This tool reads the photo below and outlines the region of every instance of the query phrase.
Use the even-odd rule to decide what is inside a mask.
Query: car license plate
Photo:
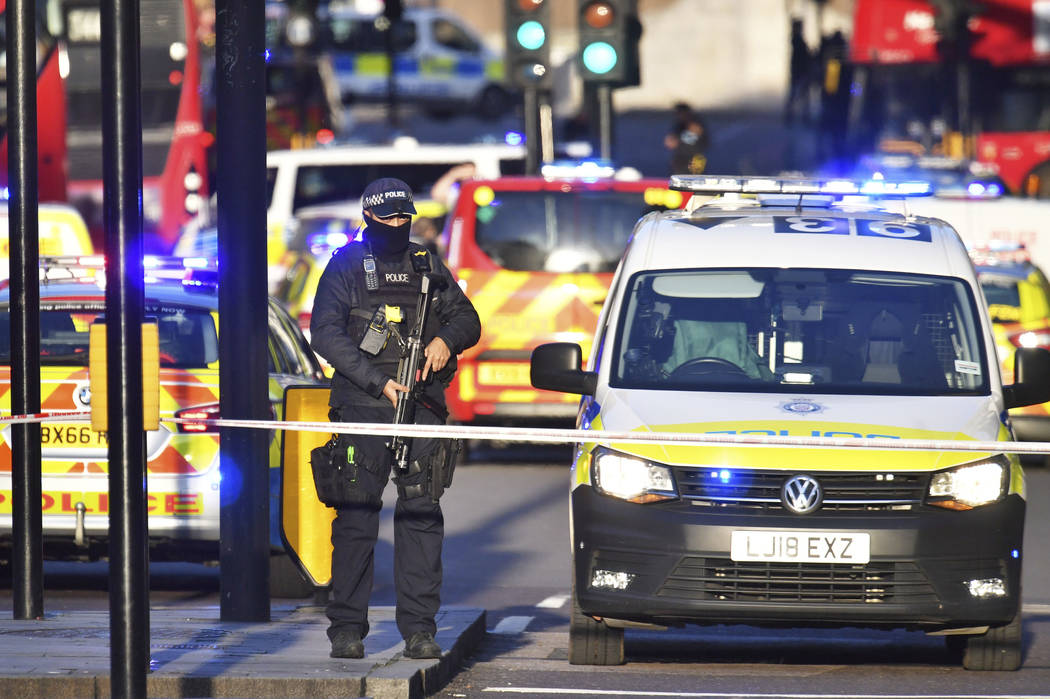
[[[105,433],[94,431],[88,423],[41,423],[41,442],[42,448],[54,449],[105,448],[108,444]]]
[[[764,531],[742,530],[731,532],[731,559],[735,561],[759,561],[782,562],[860,564],[870,562],[869,533],[852,532],[809,531],[805,532],[789,531]]]
[[[519,363],[501,362],[479,363],[478,372],[478,383],[489,385],[525,386],[531,386],[530,371],[530,364],[526,362]]]

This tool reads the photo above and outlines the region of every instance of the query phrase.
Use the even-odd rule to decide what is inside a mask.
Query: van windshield
[[[914,395],[988,394],[988,373],[974,296],[969,286],[959,279],[876,271],[760,268],[744,269],[656,271],[636,274],[630,281],[620,323],[609,385],[626,388],[767,392]]]
[[[186,308],[180,306],[147,304],[145,314],[157,320],[159,336],[159,359],[161,368],[204,368],[218,360],[218,341],[213,317],[207,310]],[[89,326],[104,313],[104,303],[43,301],[39,315],[40,337],[40,366],[87,366],[89,357]],[[8,307],[0,307],[0,364],[11,364],[10,313]]]
[[[563,272],[610,272],[615,269],[636,221],[647,213],[665,208],[646,204],[644,192],[596,191],[572,191],[563,192],[517,191],[497,191],[491,202],[476,209],[475,238],[480,249],[499,266],[509,270]]]
[[[293,210],[308,206],[339,201],[352,201],[360,198],[368,184],[377,179],[391,177],[405,181],[415,194],[417,200],[425,199],[435,183],[452,168],[463,163],[457,162],[437,162],[417,163],[396,163],[330,164],[299,166],[296,179]]]

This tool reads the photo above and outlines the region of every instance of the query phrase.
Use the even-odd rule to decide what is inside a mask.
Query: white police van
[[[435,114],[469,110],[485,118],[498,118],[511,107],[511,98],[504,86],[503,56],[485,45],[475,31],[454,14],[437,8],[405,8],[401,21],[393,25],[393,45],[397,54],[394,62],[397,98],[418,104]],[[326,34],[325,50],[329,53],[340,90],[346,102],[387,100],[389,88],[384,17],[362,13],[348,7],[331,7],[322,19]]]
[[[840,196],[852,192],[905,193],[910,188],[885,182],[861,187],[849,182],[673,176],[671,187],[695,193],[685,210],[651,214],[639,221],[611,284],[586,371],[577,344],[543,344],[531,355],[534,387],[583,394],[578,420],[581,429],[780,437],[1011,441],[1007,408],[1050,399],[1050,353],[1038,348],[1017,350],[1017,384],[1002,386],[987,308],[965,247],[945,221],[891,214],[867,200]],[[1022,663],[1021,576],[1026,482],[1016,455],[1002,452],[922,451],[705,444],[701,446],[596,441],[577,445],[572,471],[571,530],[573,586],[569,660],[575,664],[623,663],[623,628],[722,623],[787,626],[856,626],[915,629],[945,636],[968,670],[1012,670]]]

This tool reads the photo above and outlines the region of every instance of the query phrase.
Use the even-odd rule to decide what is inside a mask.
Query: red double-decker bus
[[[849,58],[854,69],[853,94],[850,117],[855,130],[867,128],[872,140],[887,138],[920,140],[922,128],[931,129],[942,150],[957,156],[967,156],[996,165],[1003,180],[1014,193],[1050,197],[1050,3],[1027,0],[977,0],[975,13],[961,17],[954,60],[946,49],[942,29],[952,21],[944,15],[957,3],[916,0],[856,0]]]
[[[41,9],[36,26],[36,57],[38,184],[40,201],[65,201],[67,197],[67,167],[64,87],[61,72],[61,55],[57,38],[49,32]],[[8,184],[8,130],[10,126],[7,106],[7,49],[9,39],[6,35],[6,0],[0,0],[0,50],[4,53],[0,64],[0,187],[6,195]]]
[[[153,235],[157,252],[166,252],[174,242],[181,226],[196,214],[208,196],[208,150],[214,138],[204,129],[201,93],[201,48],[197,37],[198,13],[193,0],[139,0],[141,101],[143,161],[143,215],[147,236]],[[97,235],[101,229],[102,179],[102,152],[101,29],[99,0],[49,0],[49,18],[56,22],[69,62],[65,79],[70,201],[78,206]]]

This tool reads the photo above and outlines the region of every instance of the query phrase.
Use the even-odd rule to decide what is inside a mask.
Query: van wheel
[[[295,563],[287,553],[270,554],[270,598],[289,598],[300,599],[313,596],[315,591],[312,583],[306,579]]]
[[[0,549],[0,586],[7,587],[13,583],[12,574],[13,565],[11,555],[13,550],[5,547]]]
[[[503,89],[497,86],[491,85],[483,90],[478,102],[478,112],[483,119],[490,120],[496,119],[504,115],[510,109],[510,101],[508,93]]]
[[[1011,622],[1003,626],[990,628],[986,633],[980,635],[949,637],[949,649],[954,645],[962,649],[962,664],[965,669],[977,671],[1015,671],[1021,666],[1023,645],[1021,616],[1020,611]]]
[[[625,662],[623,629],[612,628],[604,623],[582,613],[577,600],[574,584],[572,594],[572,613],[570,621],[568,658],[571,665],[620,665]]]

